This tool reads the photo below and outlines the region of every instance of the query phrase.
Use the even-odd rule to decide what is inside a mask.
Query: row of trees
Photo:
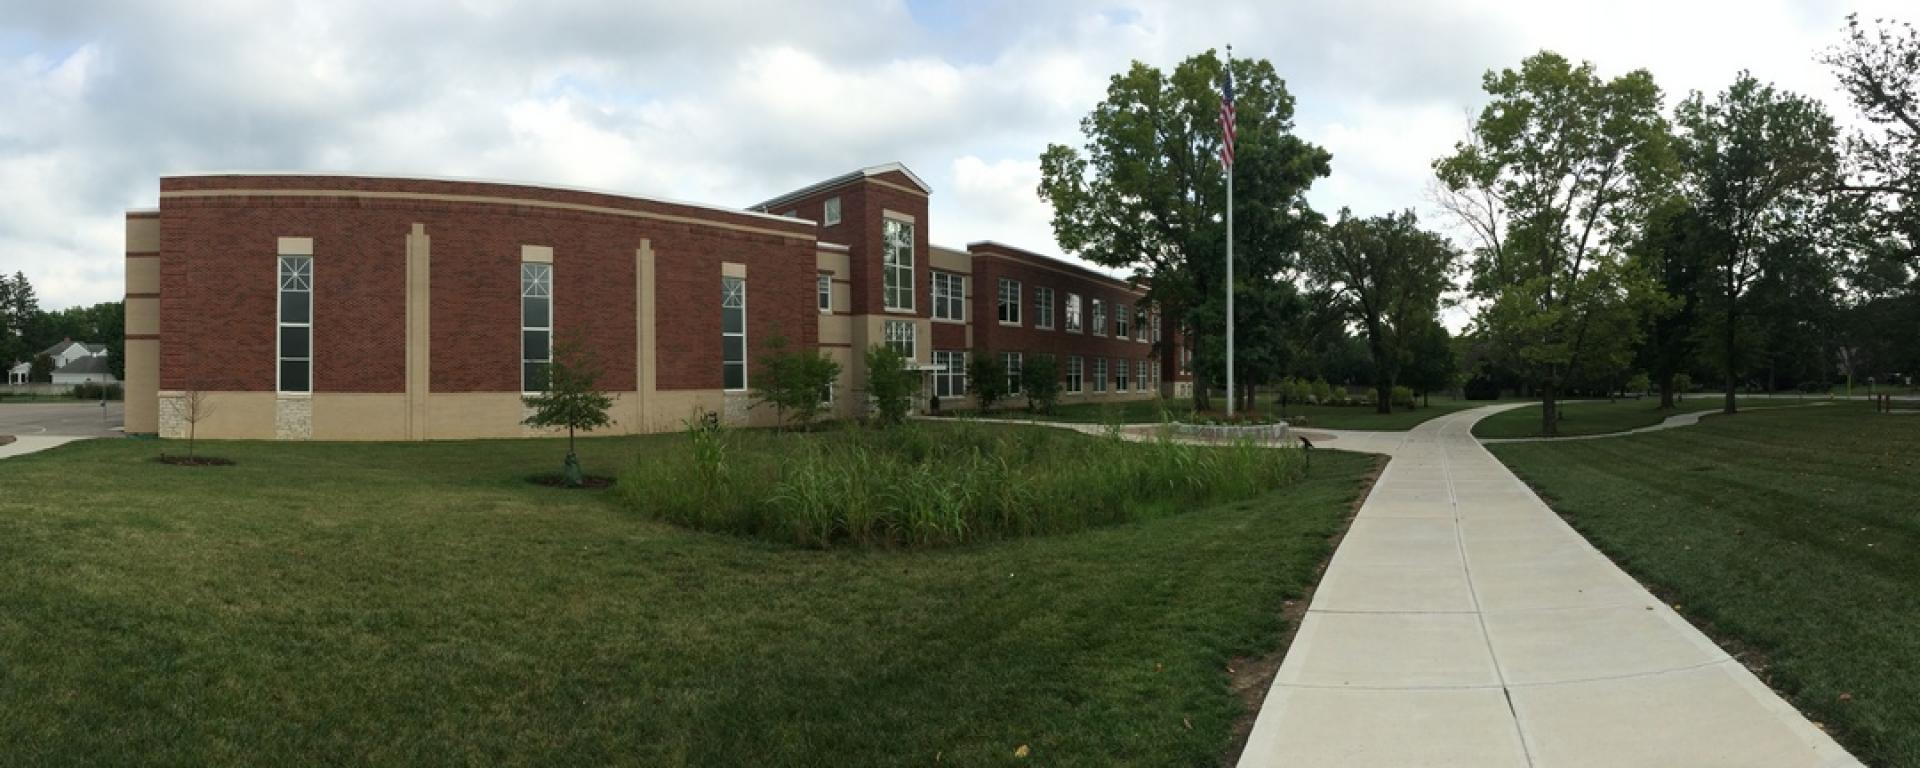
[[[1217,163],[1219,84],[1230,66],[1237,89],[1235,285],[1238,399],[1283,377],[1320,375],[1364,338],[1367,375],[1385,412],[1394,385],[1417,378],[1451,382],[1460,345],[1477,380],[1521,387],[1543,398],[1543,432],[1553,434],[1564,393],[1617,391],[1644,374],[1670,404],[1677,383],[1696,376],[1720,381],[1729,413],[1741,384],[1830,384],[1837,370],[1883,376],[1920,367],[1920,259],[1920,37],[1911,26],[1849,19],[1846,41],[1824,54],[1867,126],[1846,137],[1821,103],[1742,72],[1717,94],[1690,93],[1670,110],[1652,74],[1642,69],[1605,79],[1591,66],[1545,51],[1483,79],[1489,101],[1451,153],[1435,161],[1435,203],[1464,236],[1465,251],[1421,226],[1411,210],[1363,219],[1343,209],[1331,222],[1305,204],[1304,192],[1331,169],[1328,152],[1292,135],[1294,101],[1268,61],[1223,61],[1211,51],[1188,59],[1167,75],[1140,62],[1111,80],[1106,97],[1083,122],[1084,146],[1051,145],[1042,156],[1039,194],[1053,205],[1055,234],[1064,247],[1104,266],[1133,269],[1164,314],[1186,331],[1195,353],[1196,405],[1206,409],[1210,383],[1223,378],[1225,175]],[[1464,296],[1477,308],[1468,340],[1451,341],[1436,319],[1464,273]]]
[[[23,361],[35,363],[33,374],[36,380],[43,380],[51,370],[51,360],[36,359],[40,352],[64,339],[108,345],[113,376],[123,379],[124,327],[124,307],[122,302],[108,302],[53,311],[41,310],[36,292],[26,275],[17,272],[11,276],[0,274],[0,368],[6,368]]]

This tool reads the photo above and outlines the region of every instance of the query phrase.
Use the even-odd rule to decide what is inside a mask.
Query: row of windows
[[[937,350],[933,352],[933,363],[944,368],[934,373],[935,394],[942,398],[962,396],[968,392],[967,351]],[[1135,386],[1142,392],[1149,392],[1160,384],[1159,369],[1146,360],[1113,359],[1111,384],[1114,392],[1125,393]],[[1024,366],[1024,354],[1019,352],[1001,352],[1000,361],[1006,375],[1006,393],[1017,396],[1023,392],[1021,377]],[[1064,372],[1065,392],[1072,394],[1084,393],[1086,387],[1085,362],[1081,356],[1067,356],[1065,360]],[[1107,393],[1109,381],[1108,374],[1110,361],[1106,358],[1092,358],[1092,392]]]
[[[823,205],[822,226],[835,226],[841,222],[842,214],[841,198],[834,197],[826,200]],[[798,218],[798,209],[790,209],[781,214],[790,218]]]
[[[1137,316],[1130,307],[1114,303],[1112,325],[1108,324],[1107,303],[1097,297],[1087,301],[1091,317],[1084,329],[1091,331],[1092,335],[1104,337],[1111,333],[1114,338],[1159,342],[1161,338],[1159,315],[1140,311]],[[1002,277],[998,282],[997,303],[997,320],[1007,325],[1023,325],[1022,282]],[[1055,292],[1051,288],[1035,286],[1033,300],[1034,328],[1044,330],[1055,329]],[[1067,292],[1065,299],[1065,331],[1072,333],[1083,333],[1082,296]]]

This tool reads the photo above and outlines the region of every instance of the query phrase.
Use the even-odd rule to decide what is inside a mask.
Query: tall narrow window
[[[1129,391],[1129,384],[1130,378],[1128,361],[1124,359],[1115,359],[1116,368],[1115,377],[1115,391],[1119,393],[1124,393]]]
[[[312,257],[301,255],[279,256],[278,391],[302,393],[311,392]]]
[[[933,364],[942,366],[943,370],[935,372],[934,377],[936,386],[935,394],[942,398],[964,396],[967,391],[967,353],[963,351],[945,351],[935,350],[933,354]]]
[[[1002,362],[1006,372],[1006,392],[1010,395],[1017,395],[1022,393],[1023,354],[1018,352],[1007,352],[1002,354]]]
[[[1149,339],[1149,313],[1145,310],[1136,311],[1135,326],[1135,337],[1138,342],[1147,342]]]
[[[1151,340],[1154,344],[1162,341],[1161,317],[1157,312],[1152,315],[1151,320],[1152,329]]]
[[[1107,391],[1107,359],[1095,357],[1093,361],[1093,392],[1098,393],[1103,393]]]
[[[727,276],[722,278],[722,310],[723,388],[730,391],[746,390],[747,385],[746,329],[746,283],[744,278]]]
[[[1078,294],[1068,293],[1065,302],[1065,331],[1072,333],[1079,333],[1083,331],[1081,298]]]
[[[941,320],[964,321],[965,278],[957,274],[936,271],[931,273],[933,308],[933,318]]]
[[[1034,324],[1036,328],[1052,330],[1055,326],[1054,315],[1054,293],[1052,289],[1044,287],[1036,287],[1034,292],[1035,296],[1035,309],[1036,319]]]
[[[1125,340],[1130,336],[1131,330],[1129,308],[1123,305],[1115,305],[1115,330],[1114,335],[1116,339]]]
[[[883,224],[883,301],[886,310],[909,311],[914,310],[914,224],[888,217]]]
[[[1147,360],[1140,360],[1135,363],[1136,374],[1135,378],[1137,385],[1141,391],[1148,391],[1149,387],[1149,365]]]
[[[884,330],[885,341],[888,346],[900,353],[902,357],[908,361],[916,360],[917,344],[917,329],[915,323],[908,321],[888,320],[885,325]]]
[[[1069,356],[1066,362],[1066,379],[1065,392],[1073,394],[1077,394],[1083,391],[1083,359],[1078,356]]]
[[[825,201],[823,208],[823,226],[833,226],[841,223],[841,198],[837,197],[833,197]]]
[[[998,319],[1001,324],[1016,325],[1021,324],[1021,283],[1010,279],[1002,278],[998,282]]]
[[[1091,319],[1090,323],[1093,334],[1097,336],[1107,336],[1106,316],[1104,304],[1100,299],[1091,299]]]
[[[832,277],[827,274],[819,274],[817,278],[816,292],[817,296],[817,306],[821,313],[832,313]]]
[[[528,392],[546,391],[548,383],[548,369],[551,359],[552,313],[552,264],[526,262],[522,264],[522,390]]]

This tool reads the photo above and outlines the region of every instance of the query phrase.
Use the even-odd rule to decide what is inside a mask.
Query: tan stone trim
[[[864,179],[873,184],[920,197],[925,198],[930,196],[925,191],[896,184],[876,178],[869,178]]]
[[[152,252],[129,252],[125,254],[125,258],[130,259],[157,259],[161,256],[161,252],[156,251]]]
[[[649,239],[643,239],[635,253],[636,263],[636,316],[637,334],[635,411],[633,421],[638,431],[648,431],[653,422],[657,385],[656,361],[657,355],[657,336],[655,282],[655,254]]]
[[[283,256],[314,256],[313,237],[279,237],[277,254]]]
[[[159,330],[160,301],[157,296],[128,296],[124,303],[124,332],[127,338],[151,334],[157,337]]]
[[[125,299],[159,299],[161,295],[157,292],[142,292],[140,293],[128,293],[124,295]]]
[[[239,190],[180,190],[161,192],[162,199],[245,197],[295,197],[356,198],[468,203],[578,211],[711,227],[809,241],[817,240],[817,235],[727,223],[701,218],[574,203],[565,203],[525,198],[377,191],[333,190]]]
[[[405,425],[404,433],[408,440],[425,440],[431,435],[429,401],[431,382],[431,286],[431,238],[426,234],[424,223],[414,222],[405,240],[406,264],[406,389],[404,401]]]
[[[744,263],[730,262],[723,262],[721,266],[721,272],[723,277],[734,277],[743,279],[747,277],[747,267]]]
[[[883,218],[889,218],[901,221],[910,224],[915,224],[916,220],[914,216],[889,209],[882,209]]]
[[[129,214],[124,229],[126,246],[125,250],[130,254],[137,253],[157,253],[161,250],[160,241],[160,224],[157,214],[151,217],[139,217]]]
[[[548,246],[527,245],[523,244],[521,248],[521,261],[526,262],[552,264],[554,252],[552,247]]]

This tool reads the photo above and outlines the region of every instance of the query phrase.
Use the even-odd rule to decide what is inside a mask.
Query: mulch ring
[[[15,437],[11,435],[0,435],[0,446],[4,446],[13,442],[15,442]]]
[[[595,490],[609,488],[617,482],[613,477],[597,475],[583,475],[583,485],[575,487],[567,485],[564,476],[558,473],[547,473],[528,477],[528,482],[549,487],[583,490]]]
[[[236,464],[231,460],[219,457],[205,456],[193,456],[167,455],[163,454],[154,460],[160,463],[178,466],[230,466]]]

